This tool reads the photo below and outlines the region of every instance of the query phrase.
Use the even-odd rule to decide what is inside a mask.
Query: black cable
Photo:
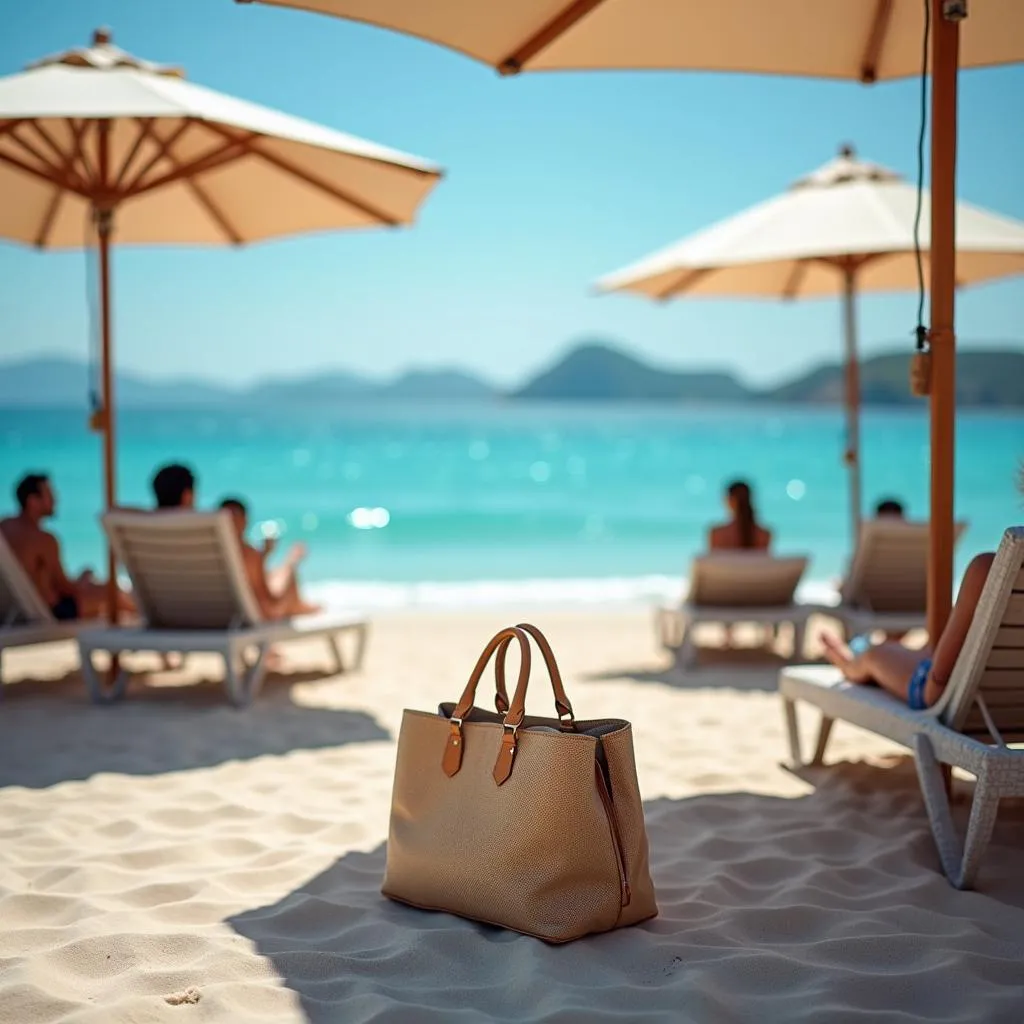
[[[918,301],[917,324],[915,331],[917,351],[923,351],[926,346],[928,333],[924,323],[926,295],[923,256],[920,240],[920,226],[923,208],[925,151],[928,123],[928,84],[931,0],[923,0],[924,12],[924,30],[920,98],[920,123],[917,153],[917,197],[913,236],[918,283]]]

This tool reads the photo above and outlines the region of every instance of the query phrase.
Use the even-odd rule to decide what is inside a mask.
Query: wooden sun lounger
[[[812,666],[793,667],[781,671],[778,688],[783,701],[793,764],[803,764],[795,703],[802,701],[820,708],[822,717],[817,743],[810,764],[821,765],[833,722],[840,719],[882,735],[913,750],[930,823],[946,876],[958,889],[972,886],[995,822],[1001,798],[1024,795],[1024,747],[1011,745],[1024,743],[1024,527],[1014,527],[1005,533],[955,668],[939,702],[924,711],[915,711],[881,689],[846,682],[836,668]],[[977,779],[965,844],[961,844],[954,830],[940,765],[959,766]]]
[[[102,516],[103,525],[117,556],[131,578],[142,624],[137,626],[94,628],[78,634],[86,685],[93,700],[103,703],[123,697],[130,676],[122,666],[111,684],[106,685],[94,662],[94,652],[213,652],[222,656],[225,667],[225,687],[230,701],[237,706],[247,705],[258,693],[266,671],[266,658],[272,644],[316,637],[326,640],[337,672],[361,666],[368,627],[365,618],[357,614],[305,616],[285,621],[264,622],[244,572],[241,550],[227,513],[182,511],[154,512],[116,511]],[[340,640],[345,634],[354,636],[355,649],[351,664],[347,664]]]
[[[703,622],[734,623],[753,623],[774,626],[792,622],[795,631],[794,649],[798,657],[802,653],[807,619],[813,609],[796,601],[795,593],[808,564],[807,557],[777,557],[761,552],[720,552],[696,557],[693,563],[688,594],[681,604],[663,605],[656,610],[655,626],[659,643],[674,654],[679,665],[688,669],[697,661],[692,626]]]

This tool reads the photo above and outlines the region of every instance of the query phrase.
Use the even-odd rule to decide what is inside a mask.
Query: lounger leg
[[[655,608],[655,631],[658,644],[664,649],[676,653],[682,642],[682,634],[685,629],[685,622],[680,612],[676,609],[662,608]]]
[[[944,873],[955,887],[964,889],[972,886],[992,833],[998,812],[999,794],[984,771],[977,778],[965,844],[962,848],[956,833],[944,784],[942,768],[927,737],[917,734],[913,741],[916,766],[932,831]]]
[[[832,718],[827,717],[823,715],[821,719],[817,741],[814,754],[810,763],[811,766],[820,766],[824,764],[824,756],[827,745],[834,722]]]
[[[351,667],[353,671],[357,671],[361,669],[363,664],[368,637],[369,627],[364,623],[355,628],[356,640],[356,648]]]
[[[793,623],[793,644],[792,661],[800,661],[803,657],[803,653],[805,649],[805,645],[807,624],[806,620],[798,620]]]
[[[678,648],[676,650],[676,660],[679,667],[685,669],[690,669],[696,666],[697,658],[697,649],[694,634],[693,623],[686,621],[683,625],[683,630]]]
[[[803,765],[799,732],[799,726],[795,701],[787,697],[783,697],[783,706],[790,753],[790,762],[793,767],[799,767]]]
[[[340,634],[335,633],[327,636],[327,643],[332,655],[332,659],[334,663],[334,671],[340,675],[346,673],[346,667]]]
[[[98,704],[108,704],[121,700],[125,695],[130,679],[129,673],[120,659],[113,681],[108,683],[106,673],[101,673],[96,667],[94,660],[95,649],[80,646],[80,655],[81,669],[86,688],[91,700]]]
[[[266,666],[269,644],[262,644],[257,647],[257,657],[251,665],[246,661],[245,647],[230,647],[222,654],[225,665],[225,686],[230,702],[239,708],[248,706],[259,692],[266,673]]]

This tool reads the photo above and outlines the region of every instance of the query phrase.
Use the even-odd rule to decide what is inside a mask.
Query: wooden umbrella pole
[[[955,402],[955,202],[957,134],[957,84],[959,45],[959,20],[963,15],[964,5],[942,0],[932,0],[932,87],[930,315],[929,345],[931,356],[930,431],[930,484],[931,488],[928,593],[928,629],[931,642],[936,644],[949,618],[952,602],[954,530]]]
[[[863,513],[860,450],[860,404],[861,400],[856,315],[856,273],[852,265],[844,267],[844,298],[843,302],[844,324],[845,364],[846,460],[849,477],[849,489],[853,551],[859,539],[861,522]]]
[[[112,509],[116,502],[115,420],[111,341],[111,295],[110,250],[113,215],[111,209],[97,209],[96,214],[97,230],[99,241],[99,270],[101,337],[101,369],[104,488],[104,503],[107,510]],[[107,596],[109,621],[116,624],[118,617],[118,590],[115,554],[108,544],[107,571]]]
[[[104,505],[110,511],[116,503],[115,419],[114,408],[114,378],[112,366],[112,337],[110,250],[113,231],[114,208],[113,197],[107,193],[112,177],[110,163],[110,120],[97,121],[99,196],[94,206],[99,247],[99,261],[102,415],[104,479]],[[115,554],[108,543],[107,572],[107,601],[109,622],[116,623],[118,619],[118,591]]]

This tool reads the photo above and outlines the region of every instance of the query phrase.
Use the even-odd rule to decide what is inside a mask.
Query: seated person
[[[840,669],[848,680],[862,684],[876,684],[907,703],[912,709],[922,710],[938,700],[949,680],[966,637],[995,556],[992,552],[977,555],[967,568],[950,618],[933,652],[927,647],[920,650],[912,650],[897,642],[889,641],[873,646],[863,637],[855,637],[848,646],[829,634],[822,635],[826,656],[831,663]]]
[[[152,479],[151,484],[158,510],[181,509],[194,509],[196,478],[192,470],[181,464],[172,463],[163,466],[157,471]]]
[[[905,507],[899,500],[892,498],[887,498],[878,502],[875,509],[875,518],[905,519]]]
[[[42,522],[55,514],[57,502],[56,494],[47,475],[42,473],[30,473],[22,478],[16,486],[15,493],[19,511],[15,516],[0,521],[0,532],[55,618],[62,621],[103,617],[107,609],[107,587],[88,570],[73,580],[68,577],[63,567],[59,542],[53,534],[43,529]],[[134,611],[134,603],[128,594],[118,591],[118,610],[129,613]]]
[[[246,504],[239,498],[228,498],[221,502],[220,508],[229,512],[240,542],[245,572],[264,619],[278,620],[321,611],[320,606],[305,601],[299,593],[297,568],[308,552],[303,544],[295,544],[286,557],[283,566],[267,571],[267,561],[275,549],[276,543],[272,538],[266,537],[260,550],[247,543],[248,511]]]
[[[733,481],[726,490],[725,502],[730,514],[730,520],[711,529],[708,536],[708,548],[712,551],[751,550],[766,551],[770,546],[772,537],[771,532],[758,524],[752,498],[750,485],[743,481]]]

